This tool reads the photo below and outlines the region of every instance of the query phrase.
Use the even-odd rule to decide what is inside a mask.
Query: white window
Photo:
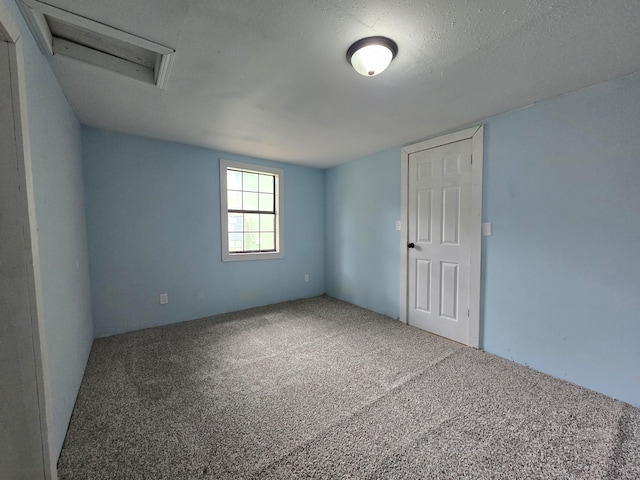
[[[284,256],[282,236],[283,228],[283,170],[279,169],[223,160],[220,160],[221,211],[222,255],[223,261],[230,261],[281,258]]]

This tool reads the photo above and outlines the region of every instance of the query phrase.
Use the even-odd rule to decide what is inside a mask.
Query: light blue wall
[[[324,294],[324,233],[323,170],[269,162],[212,150],[83,127],[83,146],[93,314],[96,337],[204,317],[215,314],[294,299]],[[284,237],[285,259],[280,259],[222,263],[221,256],[219,158],[280,167],[284,169]],[[159,294],[167,292],[170,304],[159,305]],[[310,274],[310,283],[304,283],[304,274]]]
[[[81,145],[81,128],[64,95],[47,61],[36,45],[14,2],[2,0],[11,12],[22,33],[25,67],[27,109],[34,191],[43,302],[43,309],[40,313],[44,319],[52,403],[54,445],[53,452],[57,456],[61,449],[93,339],[88,268],[82,174]]]
[[[483,239],[482,314],[483,320],[482,343],[483,349],[553,375],[640,406],[640,230],[640,74],[592,87],[485,121],[484,221],[493,222],[493,236]],[[393,220],[400,217],[400,149],[392,149],[326,171],[326,249],[327,293],[393,317],[398,316],[399,238],[392,230]]]
[[[400,149],[394,148],[326,170],[325,175],[326,292],[330,295],[395,318],[399,318],[400,232],[395,230],[395,222],[400,219]]]
[[[640,181],[640,75],[633,75],[573,93],[489,120],[485,125],[485,179],[484,219],[493,223],[493,236],[486,238],[484,252],[484,323],[483,346],[488,351],[640,406]]]

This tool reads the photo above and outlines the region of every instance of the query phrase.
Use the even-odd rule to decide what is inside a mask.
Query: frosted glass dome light
[[[356,71],[364,76],[373,76],[377,75],[386,69],[390,63],[397,54],[398,48],[395,42],[385,37],[369,37],[357,41],[347,50],[347,59]]]

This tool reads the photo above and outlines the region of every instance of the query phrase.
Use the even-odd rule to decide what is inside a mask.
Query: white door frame
[[[401,151],[401,226],[400,242],[401,246],[400,313],[400,319],[403,323],[408,324],[409,297],[408,284],[408,210],[409,158],[410,154],[471,138],[472,144],[471,213],[470,222],[470,270],[469,315],[469,346],[480,348],[480,312],[481,246],[482,190],[483,158],[483,126],[481,125],[445,135],[404,147]]]
[[[0,42],[4,42],[8,47],[12,105],[13,109],[4,109],[0,114],[0,126],[13,130],[13,144],[9,143],[7,150],[0,153],[6,161],[2,168],[17,168],[17,183],[15,190],[16,194],[11,198],[11,207],[22,224],[22,234],[24,267],[26,272],[26,289],[22,287],[25,297],[19,311],[13,310],[24,322],[21,327],[19,338],[8,337],[22,344],[26,335],[30,339],[13,366],[32,364],[35,368],[34,377],[22,379],[36,382],[20,391],[13,390],[8,394],[22,396],[25,408],[28,422],[36,422],[39,426],[39,439],[34,439],[33,445],[39,444],[37,451],[21,452],[21,454],[29,455],[41,465],[41,476],[36,477],[48,480],[57,480],[56,460],[51,449],[53,428],[51,406],[51,396],[43,318],[41,282],[38,246],[38,237],[36,221],[27,113],[25,72],[21,33],[13,18],[12,14],[3,3],[0,3]],[[31,394],[32,390],[37,394],[35,400]],[[11,294],[7,292],[0,292],[0,295]],[[6,281],[15,281],[9,276]],[[10,161],[16,161],[11,165],[6,165]],[[16,434],[25,435],[24,430]]]

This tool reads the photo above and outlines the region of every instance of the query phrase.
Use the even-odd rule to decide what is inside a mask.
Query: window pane
[[[244,214],[244,221],[245,229],[244,227],[245,232],[255,232],[260,231],[259,214]]]
[[[275,248],[275,234],[271,232],[272,233],[266,233],[262,232],[260,235],[261,243],[260,241],[260,246],[261,250],[274,250]]]
[[[223,233],[223,238],[227,237],[228,250],[223,252],[223,261],[249,260],[260,258],[278,258],[282,256],[279,243],[280,227],[280,214],[279,208],[282,197],[279,197],[282,186],[280,169],[276,174],[265,171],[259,166],[231,162],[220,160],[225,169],[221,173],[221,185],[226,182],[226,190],[222,195],[227,195],[226,202],[226,210],[222,210],[222,215],[225,220],[221,226]]]
[[[247,192],[243,192],[243,204],[242,209],[246,211],[247,210],[252,210],[257,211],[259,207],[258,193]]]
[[[275,211],[274,206],[274,202],[275,196],[272,194],[259,193],[259,207],[260,211],[267,211],[271,212]]]
[[[228,232],[243,232],[243,214],[229,213],[228,216]]]
[[[243,251],[243,233],[229,233],[229,251],[234,252]]]
[[[244,251],[255,251],[259,250],[259,235],[256,231],[255,233],[244,233]]]
[[[231,210],[242,210],[242,192],[236,191],[228,191],[227,208]]]
[[[265,193],[274,193],[274,177],[270,175],[260,175],[259,180],[259,191]]]
[[[258,180],[259,175],[256,173],[243,172],[243,185],[242,189],[246,192],[247,191],[258,192],[259,188],[258,189],[259,183],[259,178]]]
[[[242,172],[237,171],[233,170],[227,170],[227,189],[232,190],[242,190]]]
[[[260,214],[260,230],[263,232],[275,232],[275,214]]]

